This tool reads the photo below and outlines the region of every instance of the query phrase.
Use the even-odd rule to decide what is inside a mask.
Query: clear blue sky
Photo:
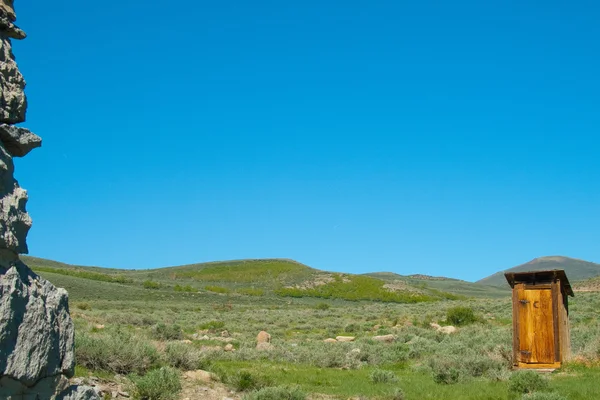
[[[17,178],[30,194],[28,209],[35,222],[29,236],[30,254],[71,263],[123,268],[146,268],[225,259],[289,257],[320,269],[350,272],[386,271],[442,275],[473,280],[543,255],[563,255],[600,262],[600,23],[600,7],[596,1],[296,1],[162,1],[122,0],[117,2],[16,0],[18,23],[30,36],[14,46],[17,61],[28,82],[28,127],[44,138],[43,146],[17,162]]]

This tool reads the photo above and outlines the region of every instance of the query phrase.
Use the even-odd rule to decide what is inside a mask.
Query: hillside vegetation
[[[580,292],[600,292],[600,277],[597,277],[593,278],[578,282],[574,285],[574,290]]]
[[[568,279],[572,282],[584,280],[595,277],[600,276],[600,264],[595,263],[562,256],[552,256],[537,258],[524,264],[502,271],[496,273],[480,280],[476,283],[492,286],[503,287],[507,285],[504,273],[509,272],[517,272],[536,271],[560,269],[565,270]]]
[[[468,282],[463,280],[441,277],[433,277],[425,275],[401,275],[390,272],[377,272],[375,273],[369,273],[364,275],[384,280],[387,282],[403,282],[408,285],[425,289],[432,289],[469,297],[494,298],[502,298],[510,295],[510,288],[508,285],[500,286],[490,286],[485,284]]]
[[[124,270],[93,267],[74,266],[40,258],[24,257],[24,261],[35,271],[43,276],[57,280],[67,288],[71,287],[86,286],[85,282],[94,281],[131,287],[148,291],[156,291],[166,295],[184,295],[208,293],[215,293],[228,296],[267,297],[289,297],[294,298],[307,297],[356,301],[373,301],[407,303],[442,300],[454,300],[462,297],[440,289],[407,283],[394,284],[375,277],[347,274],[336,274],[314,269],[292,260],[282,259],[240,260],[195,264],[147,270]]]
[[[262,262],[280,272],[282,280],[289,279],[290,268],[277,266],[281,261],[260,261],[210,264],[210,276],[221,284],[176,274],[197,270],[189,266],[147,271],[112,270],[103,274],[99,269],[48,264],[38,260],[31,266],[52,283],[69,291],[70,308],[76,329],[76,376],[88,384],[92,376],[128,392],[130,397],[179,400],[202,398],[217,400],[227,397],[237,400],[294,399],[300,400],[360,398],[382,400],[452,399],[457,400],[494,400],[521,399],[520,393],[512,393],[512,377],[518,378],[511,365],[512,327],[510,296],[496,299],[463,299],[447,301],[421,301],[414,303],[364,299],[394,289],[402,296],[424,296],[425,290],[394,279],[388,281],[360,275],[333,274],[308,268],[309,276],[273,290],[254,282],[239,282],[237,272],[242,273],[248,264],[254,269]],[[593,367],[600,359],[600,321],[596,318],[600,300],[598,293],[579,293],[569,301],[573,353],[579,362],[546,377],[548,393],[536,393],[543,399],[587,400],[596,398],[600,369]],[[208,383],[186,378],[185,374],[199,369],[209,371],[216,378]],[[265,350],[257,346],[257,334],[264,329],[273,337]],[[433,321],[442,325],[456,324],[458,330],[451,334],[442,333],[432,326]],[[453,317],[458,310],[470,311],[473,318],[459,325]],[[293,290],[292,297],[281,297],[276,290]],[[326,338],[342,337],[353,337],[350,343]],[[157,396],[147,396],[148,386],[156,389]],[[254,286],[254,295],[240,293]],[[263,397],[267,393],[277,393],[276,397]]]

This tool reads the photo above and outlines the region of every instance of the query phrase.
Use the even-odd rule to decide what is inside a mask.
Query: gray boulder
[[[0,377],[9,377],[31,388],[44,379],[60,376],[72,377],[75,363],[74,352],[74,329],[68,308],[68,296],[66,291],[55,287],[50,283],[33,272],[26,265],[6,251],[1,251],[0,259]]]
[[[100,398],[96,392],[92,387],[86,386],[79,386],[73,385],[63,392],[56,396],[53,400],[100,400]]]

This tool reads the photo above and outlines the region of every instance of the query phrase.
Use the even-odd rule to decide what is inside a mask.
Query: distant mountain
[[[582,260],[561,256],[550,256],[537,258],[529,262],[491,275],[476,282],[477,283],[492,286],[503,287],[507,287],[508,285],[504,276],[505,272],[519,272],[536,271],[560,269],[565,270],[568,279],[572,282],[580,281],[600,276],[600,264]]]

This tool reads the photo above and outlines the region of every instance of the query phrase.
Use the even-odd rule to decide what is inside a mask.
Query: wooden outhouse
[[[546,369],[559,368],[562,362],[568,360],[570,356],[570,337],[568,312],[568,296],[575,296],[564,270],[543,271],[505,273],[505,277],[512,288],[513,328],[513,363],[516,368],[533,368]]]

